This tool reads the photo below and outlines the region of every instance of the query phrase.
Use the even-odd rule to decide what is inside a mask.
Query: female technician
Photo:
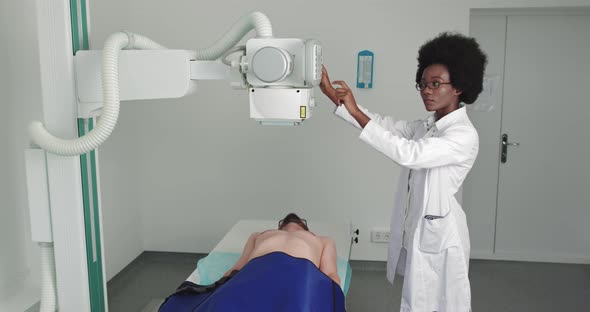
[[[466,217],[455,196],[475,161],[478,151],[478,134],[467,116],[465,106],[460,103],[472,104],[482,90],[483,76],[487,59],[475,39],[452,33],[443,33],[421,46],[418,55],[418,67],[415,81],[426,110],[433,113],[426,119],[414,121],[399,121],[370,112],[357,104],[351,90],[344,81],[335,81],[331,84],[325,67],[320,88],[337,107],[335,114],[362,130],[360,138],[402,167],[391,218],[387,273],[388,280],[393,284],[396,272],[404,277],[401,306],[400,311],[426,311],[451,312],[471,311],[471,297],[468,276],[470,245]],[[332,84],[341,86],[335,89]]]

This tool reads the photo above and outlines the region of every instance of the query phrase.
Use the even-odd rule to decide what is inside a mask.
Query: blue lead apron
[[[251,311],[262,312],[274,312],[335,311],[339,312],[345,311],[344,296],[340,286],[322,272],[310,261],[306,259],[293,257],[281,252],[275,252],[252,259],[239,271],[235,271],[229,276],[223,278],[211,285],[204,286],[185,281],[176,292],[167,298],[160,308],[159,312],[201,312],[234,311],[247,312]]]

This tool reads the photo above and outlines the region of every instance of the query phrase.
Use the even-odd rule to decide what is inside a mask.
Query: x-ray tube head
[[[322,49],[319,41],[288,38],[254,38],[247,41],[246,46],[246,55],[242,58],[241,67],[249,86],[250,116],[264,125],[297,125],[311,116],[312,110],[314,106],[313,87],[318,86],[321,80],[322,58]]]
[[[292,38],[252,38],[246,42],[246,54],[242,60],[242,72],[245,73],[248,84],[256,88],[267,87],[311,88],[318,85],[321,80],[322,50],[319,41],[311,39],[307,40]]]

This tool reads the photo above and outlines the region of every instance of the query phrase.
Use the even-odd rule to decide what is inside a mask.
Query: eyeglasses
[[[441,85],[446,84],[453,84],[450,82],[446,82],[433,81],[426,83],[427,82],[422,82],[416,83],[416,85],[415,86],[418,91],[422,91],[427,87],[432,90],[438,89]]]
[[[307,223],[306,219],[298,219],[292,218],[294,219],[284,219],[279,221],[278,226],[279,230],[281,228],[283,224],[293,223],[297,223],[299,224],[303,223],[307,228]]]

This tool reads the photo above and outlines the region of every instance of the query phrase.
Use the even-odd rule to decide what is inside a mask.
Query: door
[[[500,259],[557,262],[590,263],[590,227],[586,224],[590,217],[590,143],[587,122],[590,112],[590,14],[563,12],[559,14],[527,14],[482,17],[481,23],[475,16],[472,36],[490,39],[495,36],[497,40],[501,34],[489,35],[491,23],[500,30],[505,25],[504,41],[495,41],[504,47],[504,55],[489,54],[491,66],[497,66],[493,59],[503,60],[503,68],[492,70],[499,80],[495,90],[502,96],[487,98],[488,102],[496,105],[493,110],[486,110],[490,105],[469,110],[480,136],[482,148],[479,160],[485,161],[467,178],[465,193],[473,192],[464,199],[470,223],[487,225],[481,232],[470,224],[470,230],[474,233],[472,242],[475,257]],[[506,135],[506,161],[502,162],[502,135]],[[479,199],[486,200],[483,210],[477,207]],[[494,210],[493,198],[494,192],[496,197]],[[477,23],[490,24],[484,27]],[[477,198],[477,194],[487,194]]]

